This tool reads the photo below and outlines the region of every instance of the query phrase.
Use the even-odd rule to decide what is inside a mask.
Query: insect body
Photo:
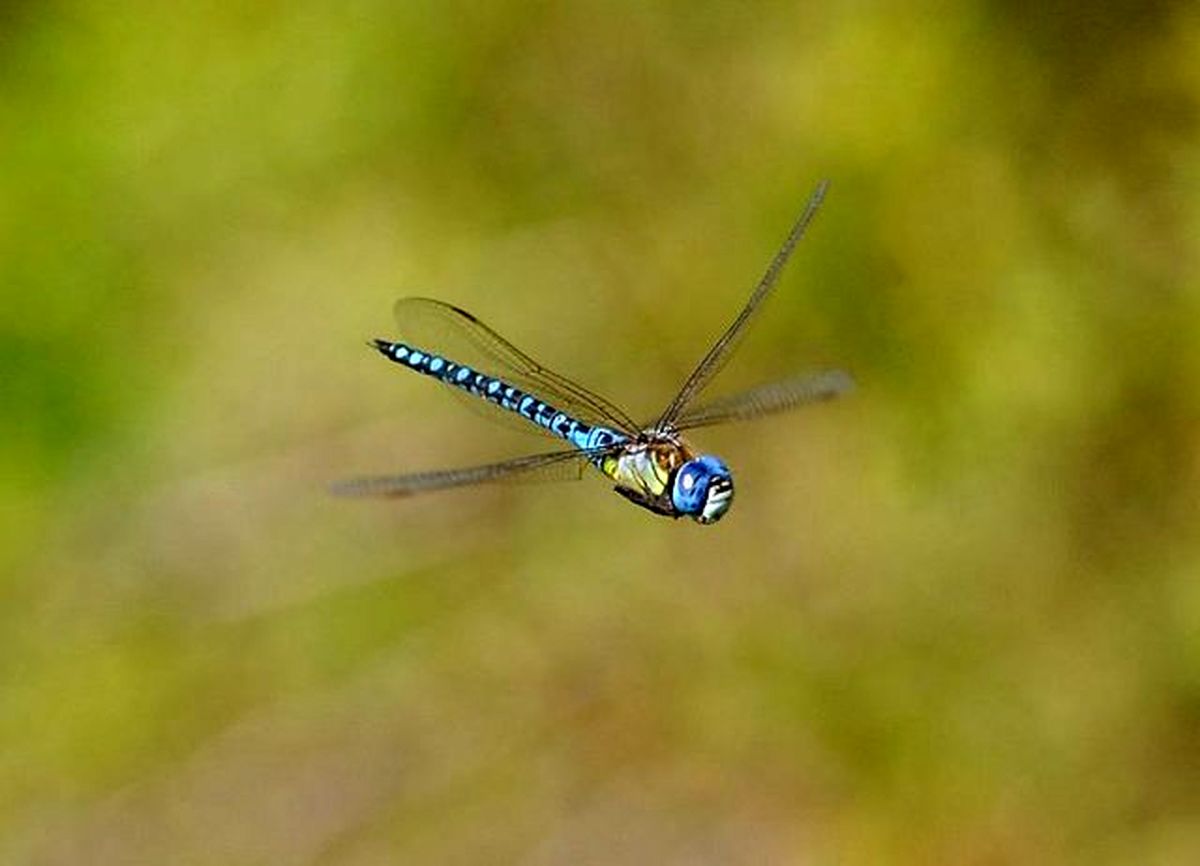
[[[733,501],[733,482],[729,468],[719,457],[695,452],[680,435],[691,429],[734,420],[745,420],[834,397],[853,388],[849,374],[836,370],[800,376],[695,406],[695,399],[726,362],[746,328],[776,284],[783,268],[823,199],[827,184],[820,184],[740,314],[693,371],[672,402],[653,424],[639,425],[614,404],[541,365],[464,310],[426,298],[401,299],[394,310],[398,325],[414,337],[402,341],[374,340],[370,344],[390,360],[449,385],[477,405],[482,401],[509,417],[517,417],[570,444],[568,448],[475,467],[353,479],[334,486],[337,492],[350,495],[406,496],[424,491],[518,478],[579,478],[588,464],[611,480],[617,493],[652,512],[675,518],[686,516],[706,525],[721,519]],[[434,346],[453,342],[461,348],[454,354]],[[429,340],[415,339],[424,332]]]

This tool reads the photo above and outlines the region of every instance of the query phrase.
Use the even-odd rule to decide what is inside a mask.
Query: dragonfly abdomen
[[[375,339],[372,344],[388,359],[483,399],[517,415],[584,450],[593,450],[624,441],[627,437],[606,427],[589,425],[502,379],[475,370],[468,366],[402,343]]]

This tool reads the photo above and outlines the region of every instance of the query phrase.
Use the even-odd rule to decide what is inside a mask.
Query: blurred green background
[[[1200,10],[1187,2],[1045,3],[674,3],[63,3],[0,5],[0,862],[41,864],[754,863],[1184,864],[1200,861]],[[543,449],[545,441],[484,423],[429,384],[372,356],[362,340],[390,334],[393,298],[421,293],[462,304],[540,358],[645,416],[661,406],[741,304],[818,178],[832,179],[829,199],[764,316],[711,394],[823,365],[851,369],[861,388],[844,402],[694,437],[734,466],[739,501],[718,527],[670,523],[631,507],[598,482],[475,489],[400,502],[331,500],[323,485],[345,475],[455,466]]]

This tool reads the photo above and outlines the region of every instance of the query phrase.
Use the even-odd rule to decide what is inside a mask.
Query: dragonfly
[[[725,365],[778,284],[782,272],[825,198],[828,182],[820,182],[740,312],[699,362],[661,414],[650,423],[637,423],[616,404],[539,363],[466,310],[429,298],[402,298],[393,309],[401,338],[371,340],[368,344],[388,360],[447,385],[467,403],[496,417],[537,429],[568,444],[553,450],[477,466],[400,474],[353,478],[334,484],[334,492],[347,496],[404,497],[431,491],[504,481],[579,479],[591,468],[608,479],[618,495],[655,514],[677,519],[685,516],[705,525],[720,521],[733,503],[734,487],[731,469],[719,456],[696,451],[683,434],[721,423],[748,420],[835,398],[854,389],[850,374],[837,368],[799,375],[706,402],[697,399]]]

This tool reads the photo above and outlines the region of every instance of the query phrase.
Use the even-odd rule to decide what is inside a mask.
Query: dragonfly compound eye
[[[672,500],[675,507],[680,513],[689,515],[701,523],[708,524],[720,519],[732,504],[733,488],[731,474],[725,463],[718,458],[710,455],[704,455],[683,464],[676,473],[672,489]]]

